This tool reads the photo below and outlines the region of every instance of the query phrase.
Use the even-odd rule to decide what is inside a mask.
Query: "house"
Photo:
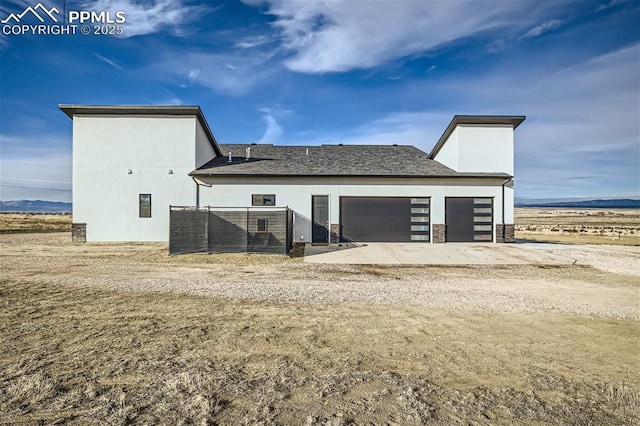
[[[170,206],[260,207],[267,206],[288,207],[297,214],[292,237],[298,242],[321,243],[344,241],[369,242],[513,242],[513,222],[514,130],[525,120],[525,116],[455,116],[429,154],[409,145],[360,145],[278,146],[267,144],[221,144],[217,142],[199,106],[107,106],[59,105],[73,121],[73,234],[75,240],[98,241],[168,241]]]

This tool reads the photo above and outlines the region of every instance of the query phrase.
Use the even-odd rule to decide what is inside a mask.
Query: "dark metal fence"
[[[170,206],[169,254],[194,253],[198,252],[219,253],[257,253],[286,254],[291,250],[293,234],[293,213],[290,209],[277,207],[223,208]]]

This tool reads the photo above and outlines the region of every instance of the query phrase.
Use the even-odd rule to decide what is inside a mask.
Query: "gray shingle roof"
[[[463,177],[468,176],[505,177],[509,175],[498,173],[459,173],[434,160],[428,158],[428,154],[415,147],[407,145],[392,146],[388,145],[333,145],[311,146],[276,146],[269,144],[219,144],[220,148],[224,156],[215,158],[190,174],[194,176],[341,176],[396,177]],[[250,147],[250,160],[245,160],[246,147]],[[228,162],[228,152],[232,152],[232,162]]]

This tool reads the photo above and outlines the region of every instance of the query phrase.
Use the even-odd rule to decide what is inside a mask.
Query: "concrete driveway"
[[[304,261],[311,263],[350,264],[453,265],[488,264],[528,264],[567,265],[575,263],[575,259],[550,252],[550,249],[558,248],[559,244],[537,243],[500,244],[456,243],[439,244],[417,243],[371,243],[356,245],[306,246]]]

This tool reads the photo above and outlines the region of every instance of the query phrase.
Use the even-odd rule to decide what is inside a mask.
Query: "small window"
[[[491,241],[492,239],[492,235],[490,234],[474,234],[474,241]]]
[[[253,194],[252,197],[252,206],[275,206],[276,204],[276,199],[275,194]]]
[[[474,200],[474,204],[486,204],[491,205],[492,203],[492,199],[490,198],[475,198]]]
[[[491,223],[492,221],[492,217],[490,216],[474,216],[474,223]]]
[[[268,219],[263,218],[261,219],[257,219],[257,232],[268,232]]]
[[[490,207],[486,208],[474,208],[474,212],[475,214],[488,213],[492,213],[492,208]]]
[[[412,204],[422,204],[426,205],[430,204],[430,199],[428,198],[412,198],[411,201]]]
[[[139,217],[142,218],[151,218],[151,194],[139,194]]]

